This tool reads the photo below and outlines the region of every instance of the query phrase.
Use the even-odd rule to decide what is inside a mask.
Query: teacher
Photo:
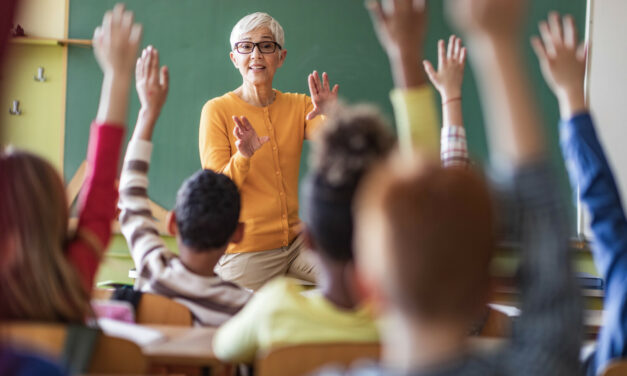
[[[255,290],[274,277],[288,275],[314,283],[317,271],[316,262],[306,250],[303,236],[300,232],[300,219],[298,215],[298,179],[303,140],[309,139],[322,120],[322,109],[337,98],[338,84],[331,91],[326,73],[320,78],[317,72],[310,73],[308,80],[311,97],[304,94],[286,93],[273,89],[273,79],[276,71],[284,64],[287,53],[284,47],[284,31],[280,24],[268,14],[259,12],[245,16],[233,28],[230,38],[230,59],[242,77],[242,85],[233,91],[208,101],[203,107],[200,120],[199,145],[202,167],[223,173],[231,178],[240,189],[242,207],[240,221],[245,224],[243,240],[237,244],[231,244],[216,266],[216,272],[221,278]]]

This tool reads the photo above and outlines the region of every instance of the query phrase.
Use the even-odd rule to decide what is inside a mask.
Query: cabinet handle
[[[38,75],[34,76],[34,80],[40,82],[45,82],[46,80],[46,78],[44,74],[44,67],[38,67],[37,74]]]
[[[10,109],[9,108],[9,112],[11,115],[15,115],[18,116],[22,114],[22,112],[19,107],[20,107],[20,103],[18,100],[14,100]]]

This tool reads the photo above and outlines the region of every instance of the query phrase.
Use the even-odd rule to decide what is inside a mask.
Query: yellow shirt
[[[245,222],[245,234],[242,243],[230,245],[226,252],[234,253],[269,250],[286,246],[291,243],[298,233],[300,224],[298,213],[298,182],[301,153],[304,140],[311,138],[311,134],[322,120],[322,116],[310,121],[305,120],[306,115],[314,108],[309,96],[303,94],[285,93],[275,90],[276,98],[270,106],[258,107],[249,104],[232,92],[208,101],[203,107],[200,120],[199,143],[200,155],[202,167],[223,173],[231,178],[240,189],[241,199],[241,208],[240,221]],[[235,145],[236,138],[233,134],[234,123],[231,116],[246,116],[260,137],[269,136],[270,141],[264,145],[249,159],[239,153]]]
[[[213,340],[213,349],[216,356],[224,362],[241,362],[252,363],[258,351],[286,344],[345,342],[374,343],[379,341],[378,331],[369,309],[347,310],[339,309],[318,292],[304,296],[302,286],[283,276],[270,282],[255,294],[246,306],[235,316],[220,327]]]
[[[439,157],[439,131],[437,107],[433,91],[429,85],[422,86],[403,90],[397,89],[392,90],[390,97],[394,110],[400,150],[405,154],[410,154],[417,151],[435,158]]]

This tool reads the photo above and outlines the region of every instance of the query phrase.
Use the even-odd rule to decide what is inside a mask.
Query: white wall
[[[586,87],[591,111],[594,117],[601,142],[605,149],[617,180],[624,204],[627,199],[627,0],[589,0],[588,11],[589,65]],[[589,235],[588,225],[584,234]]]

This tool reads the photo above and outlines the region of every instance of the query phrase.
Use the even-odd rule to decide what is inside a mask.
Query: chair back
[[[378,361],[380,357],[381,346],[377,343],[323,343],[319,344],[308,344],[284,346],[271,349],[263,353],[256,361],[255,370],[256,374],[260,376],[286,376],[307,375],[325,365],[332,364],[347,367],[357,360],[368,359]]]
[[[164,296],[150,293],[143,293],[135,312],[135,322],[139,324],[149,325],[193,326],[193,318],[190,310],[184,305]],[[114,290],[110,289],[97,288],[92,290],[92,299],[103,300],[108,300],[112,297]]]
[[[0,339],[5,342],[15,347],[42,354],[61,362],[68,335],[68,327],[63,324],[28,322],[16,322],[14,323],[4,323],[0,325]],[[111,337],[100,333],[96,341],[88,368],[88,374],[144,374],[148,368],[148,362],[141,350],[135,343],[119,338]]]
[[[139,324],[148,325],[153,324],[179,326],[193,326],[193,321],[191,311],[184,305],[166,297],[159,295],[148,293],[143,293],[136,312],[136,322]]]
[[[627,375],[627,360],[618,359],[608,364],[601,374],[601,376],[622,376]]]

